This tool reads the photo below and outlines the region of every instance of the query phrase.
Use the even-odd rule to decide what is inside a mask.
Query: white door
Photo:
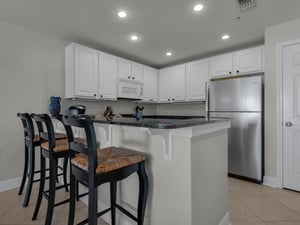
[[[99,89],[100,99],[116,100],[117,98],[117,85],[118,77],[117,79],[118,73],[118,61],[117,57],[106,53],[101,52],[100,54],[99,61],[100,68],[99,85]]]
[[[205,83],[208,82],[208,61],[209,60],[205,59],[204,60],[200,60],[189,63],[186,66],[186,82],[187,100],[190,101],[194,101],[205,100]]]
[[[283,187],[295,190],[300,191],[300,44],[288,46],[283,49]]]
[[[82,46],[78,45],[75,45],[75,96],[81,97],[96,98],[97,98],[98,90],[98,53],[96,50]]]

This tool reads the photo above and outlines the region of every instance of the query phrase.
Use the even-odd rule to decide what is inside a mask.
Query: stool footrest
[[[97,212],[97,217],[99,217],[103,215],[111,210],[111,208],[107,208],[109,209],[106,209],[98,213]],[[78,225],[83,225],[88,223],[88,219],[86,219],[77,224]]]
[[[119,205],[117,204],[115,204],[116,208],[118,209],[127,216],[133,220],[137,222],[138,220],[136,219],[138,218],[133,215],[128,211]]]

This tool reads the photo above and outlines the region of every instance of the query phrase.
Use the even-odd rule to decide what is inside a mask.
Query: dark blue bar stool
[[[98,149],[97,146],[93,121],[87,115],[78,115],[76,116],[63,116],[62,121],[65,127],[68,137],[71,157],[70,170],[70,207],[68,225],[73,225],[74,221],[76,197],[76,182],[79,182],[84,185],[89,189],[88,200],[88,219],[81,222],[79,224],[97,225],[97,217],[101,216],[111,210],[111,224],[115,225],[116,221],[116,208],[133,220],[137,222],[138,225],[143,225],[148,192],[148,177],[145,168],[145,163],[146,157],[142,153],[129,149],[117,147],[110,147],[102,149]],[[133,215],[117,203],[116,198],[117,186],[117,182],[126,178],[134,173],[137,173],[139,180],[139,195],[137,216]],[[108,182],[110,183],[110,193],[111,207],[98,213],[98,204],[97,187]],[[84,129],[86,137],[86,143],[81,143],[77,142],[73,135],[72,127],[78,127]]]

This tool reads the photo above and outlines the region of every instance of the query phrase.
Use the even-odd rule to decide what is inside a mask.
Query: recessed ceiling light
[[[166,52],[166,56],[172,56],[172,52]]]
[[[202,10],[204,7],[202,4],[198,4],[194,6],[193,10],[197,12]]]
[[[227,34],[226,34],[222,36],[222,40],[226,40],[230,38],[231,37]]]
[[[128,14],[124,11],[120,11],[119,10],[118,15],[120,18],[125,18],[127,15]]]
[[[140,38],[136,35],[132,35],[130,38],[131,40],[136,41]]]

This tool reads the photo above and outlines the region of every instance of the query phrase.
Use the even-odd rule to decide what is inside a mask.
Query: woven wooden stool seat
[[[59,152],[68,151],[69,149],[69,144],[68,139],[59,139],[61,140],[56,140],[55,142],[55,146],[53,150],[55,152]],[[84,145],[87,145],[87,143],[86,139],[82,138],[75,138],[75,141],[78,143],[80,143]],[[41,147],[44,149],[49,151],[49,143],[48,141],[43,143],[42,142]]]
[[[62,133],[55,133],[55,139],[66,139],[67,137],[67,135]],[[33,142],[39,142],[40,140],[40,138],[38,134],[35,134],[33,140]],[[29,138],[31,137],[27,136],[24,138],[28,141],[31,139]]]
[[[116,147],[107,147],[109,148],[99,149],[97,151],[97,162],[96,173],[99,174],[101,173],[105,173],[125,167],[131,165],[141,162],[145,160],[145,156],[141,154],[140,153],[129,149]],[[73,159],[72,157],[71,163],[76,166],[83,170],[88,171],[88,159],[87,155],[80,153],[82,154],[77,154]]]

